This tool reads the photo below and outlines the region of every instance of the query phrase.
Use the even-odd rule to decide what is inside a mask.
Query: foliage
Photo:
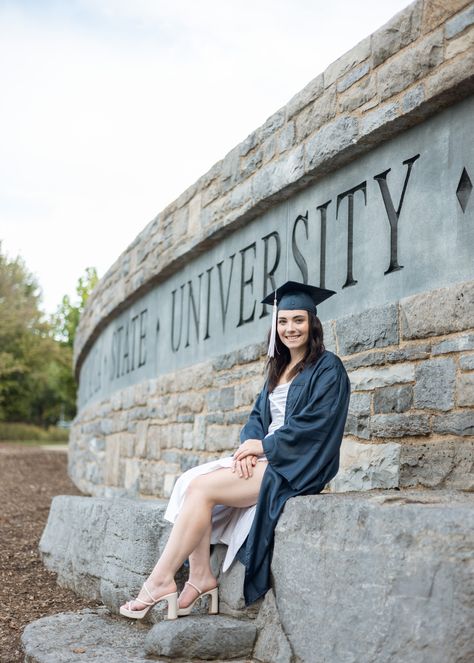
[[[11,441],[9,442],[24,441],[55,442],[68,442],[69,433],[67,429],[52,426],[45,429],[32,424],[9,422],[0,422],[0,441]]]
[[[0,241],[0,421],[25,422],[46,426],[56,423],[61,418],[70,419],[75,416],[76,386],[72,371],[72,349],[78,321],[91,290],[97,281],[96,269],[88,268],[85,276],[80,278],[76,289],[79,299],[78,304],[72,304],[66,295],[56,313],[49,321],[45,320],[44,315],[40,308],[41,292],[35,277],[30,273],[21,257],[10,260],[3,254]]]

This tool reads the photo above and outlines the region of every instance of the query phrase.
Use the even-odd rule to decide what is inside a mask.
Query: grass
[[[67,443],[69,438],[69,432],[67,429],[59,428],[55,426],[51,426],[46,429],[32,424],[16,422],[0,422],[0,442],[7,442],[23,443],[33,445],[44,444]]]

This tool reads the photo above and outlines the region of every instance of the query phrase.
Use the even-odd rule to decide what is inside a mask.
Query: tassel
[[[274,300],[272,314],[272,321],[270,339],[267,354],[270,357],[274,357],[275,353],[276,337],[277,315],[277,303],[276,290]]]

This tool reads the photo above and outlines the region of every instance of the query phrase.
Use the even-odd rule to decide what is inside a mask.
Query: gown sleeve
[[[319,483],[329,465],[339,459],[339,451],[346,419],[350,395],[350,382],[342,362],[338,359],[327,363],[312,375],[307,389],[301,396],[304,400],[301,406],[297,405],[287,418],[285,424],[263,440],[264,452],[272,468],[286,480],[295,491],[302,492],[311,489]]]
[[[240,439],[241,443],[245,442],[248,439],[258,439],[262,440],[265,436],[266,432],[264,429],[263,416],[265,404],[265,386],[258,396],[256,400],[247,422],[242,429],[240,435]]]

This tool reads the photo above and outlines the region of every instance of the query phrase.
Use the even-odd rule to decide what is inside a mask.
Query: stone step
[[[163,663],[170,660],[186,663],[214,660],[218,663],[238,663],[255,663],[250,657],[256,635],[256,629],[252,622],[219,616],[203,616],[180,618],[173,621],[163,621],[150,628],[139,621],[134,621],[112,615],[106,607],[95,609],[86,609],[76,612],[61,613],[39,619],[27,625],[21,638],[25,654],[24,663],[78,663],[82,662],[107,663],[147,663],[151,660]]]

